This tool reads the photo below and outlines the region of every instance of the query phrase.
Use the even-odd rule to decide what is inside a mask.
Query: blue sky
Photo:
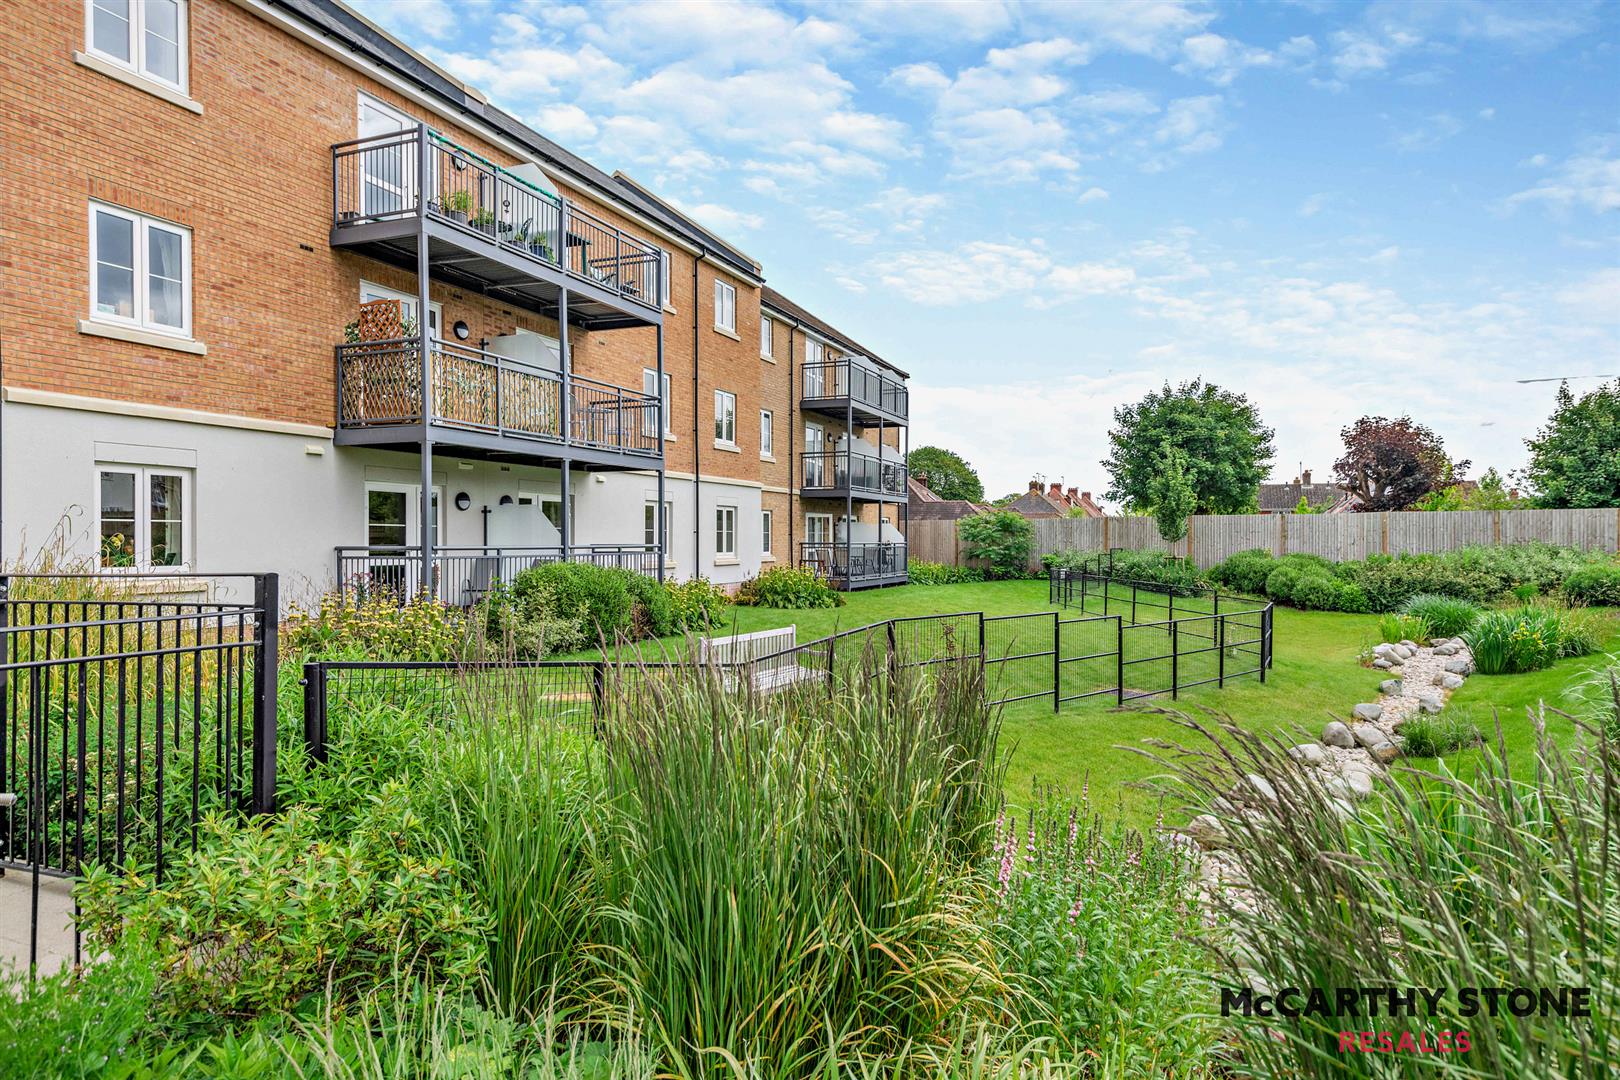
[[[1274,479],[1290,479],[1301,462],[1323,477],[1339,451],[1338,429],[1365,414],[1408,414],[1438,430],[1455,455],[1507,470],[1523,463],[1522,439],[1545,419],[1556,385],[1518,379],[1620,373],[1620,5],[1584,3],[1275,4],[982,2],[547,4],[362,2],[363,12],[561,144],[651,185],[761,261],[772,284],[913,374],[913,444],[948,444],[977,465],[993,495],[1022,488],[1033,473],[1099,492],[1111,410],[1163,382],[1201,377],[1250,394],[1277,432]]]

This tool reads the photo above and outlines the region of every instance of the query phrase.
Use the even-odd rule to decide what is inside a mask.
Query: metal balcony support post
[[[571,460],[564,458],[560,464],[560,503],[562,562],[571,561],[572,520],[571,507]]]
[[[664,383],[664,327],[661,319],[655,330],[656,354],[656,376],[655,381],[657,442],[659,461],[657,476],[657,500],[654,517],[655,529],[654,540],[655,544],[656,576],[661,583],[665,578],[665,542],[667,534],[665,478],[665,434],[669,418],[665,416]],[[660,298],[665,294],[666,284],[660,281],[658,286]]]
[[[432,472],[432,447],[433,393],[431,342],[429,330],[430,302],[430,258],[427,218],[426,182],[431,170],[429,130],[425,123],[419,123],[417,143],[416,209],[417,221],[417,290],[416,325],[420,355],[420,413],[421,424],[420,447],[421,481],[419,513],[421,549],[421,591],[435,589],[433,578],[433,546],[434,518]]]
[[[565,286],[559,293],[558,320],[561,373],[561,434],[565,445],[571,442],[573,404],[572,399],[571,368],[571,352],[568,330],[568,318],[569,296],[568,290]],[[563,242],[566,244],[566,233]]]

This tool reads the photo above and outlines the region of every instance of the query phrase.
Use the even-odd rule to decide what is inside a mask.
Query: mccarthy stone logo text
[[[1584,987],[1484,987],[1432,988],[1384,986],[1380,987],[1295,988],[1286,986],[1273,993],[1261,993],[1251,987],[1221,988],[1221,1015],[1228,1016],[1344,1018],[1417,1017],[1438,1015],[1446,1003],[1454,1004],[1454,1014],[1462,1018],[1506,1016],[1591,1016],[1591,990]]]

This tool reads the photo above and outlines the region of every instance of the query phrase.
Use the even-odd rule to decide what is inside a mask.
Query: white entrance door
[[[361,280],[359,296],[361,304],[380,299],[393,299],[400,301],[402,321],[408,324],[415,324],[417,320],[417,296]],[[441,337],[442,313],[442,304],[430,301],[428,315],[428,332],[431,337]]]

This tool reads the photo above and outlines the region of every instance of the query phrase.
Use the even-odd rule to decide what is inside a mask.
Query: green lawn
[[[1345,717],[1356,702],[1376,700],[1382,673],[1358,665],[1358,651],[1376,641],[1377,617],[1276,608],[1274,627],[1274,664],[1264,685],[1252,676],[1186,691],[1174,702],[1168,694],[1117,707],[1111,695],[1067,703],[1055,713],[1049,695],[1007,705],[1005,731],[1012,753],[1007,784],[1011,802],[1026,803],[1036,783],[1076,792],[1088,779],[1093,805],[1118,808],[1135,823],[1150,823],[1158,808],[1156,796],[1141,786],[1158,771],[1154,762],[1131,749],[1152,738],[1185,739],[1185,734],[1156,709],[1217,710],[1255,731],[1297,732],[1302,740],[1317,738],[1330,714]],[[943,586],[908,586],[850,593],[845,608],[806,611],[739,607],[731,609],[727,632],[745,632],[794,624],[799,642],[891,618],[981,611],[992,616],[1053,612],[1044,580]],[[1532,766],[1533,735],[1525,709],[1543,700],[1555,707],[1565,702],[1564,692],[1606,661],[1602,655],[1563,661],[1547,671],[1517,676],[1474,676],[1454,696],[1448,708],[1464,710],[1487,733],[1494,732],[1493,711],[1500,715],[1514,769]],[[1049,648],[1050,622],[1033,619],[999,624],[987,637],[990,656]],[[1051,688],[1050,658],[1000,665],[1003,692]],[[1111,623],[1065,628],[1064,656],[1113,648]],[[1065,668],[1065,694],[1091,685],[1113,685],[1113,672],[1085,662]],[[1126,686],[1148,688],[1168,684],[1166,664],[1128,670]],[[1163,651],[1142,638],[1160,631],[1145,627],[1132,632],[1127,657]],[[1478,751],[1454,754],[1447,767],[1465,769]],[[1213,657],[1199,658],[1205,669],[1181,677],[1214,676]],[[1143,623],[1163,618],[1164,612],[1142,609],[1137,616]],[[1199,608],[1196,603],[1177,600],[1177,614]],[[1552,718],[1553,731],[1569,733],[1569,723]],[[672,651],[685,647],[679,637],[663,642]],[[1620,648],[1612,633],[1606,648]]]

